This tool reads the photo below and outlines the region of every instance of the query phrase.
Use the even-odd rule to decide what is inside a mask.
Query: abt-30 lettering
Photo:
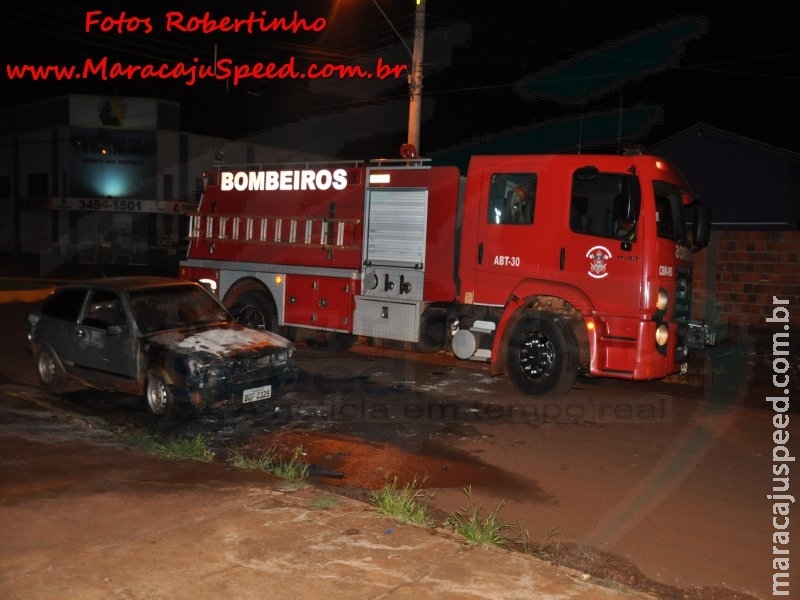
[[[520,257],[516,256],[504,256],[496,255],[494,258],[493,265],[498,266],[506,266],[519,267],[521,263]]]

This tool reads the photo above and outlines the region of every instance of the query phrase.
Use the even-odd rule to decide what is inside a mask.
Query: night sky
[[[800,46],[796,32],[800,6],[784,3],[760,13],[723,7],[712,12],[698,12],[697,3],[638,3],[614,1],[558,1],[481,3],[427,0],[421,154],[434,156],[453,148],[538,127],[558,128],[567,121],[591,124],[593,117],[606,113],[620,116],[620,134],[632,136],[648,146],[701,121],[734,134],[794,151],[800,151],[796,88],[800,72]],[[48,0],[35,4],[13,0],[3,3],[2,36],[5,43],[2,104],[4,108],[70,93],[154,97],[181,102],[183,131],[233,139],[246,139],[348,158],[394,157],[407,132],[408,90],[406,79],[271,78],[258,80],[204,79],[188,86],[185,78],[79,79],[56,81],[10,80],[8,65],[79,65],[103,59],[128,65],[211,66],[215,57],[230,59],[230,65],[291,64],[301,73],[311,64],[360,65],[374,73],[378,59],[391,66],[411,63],[398,33],[409,46],[413,46],[414,0],[361,0],[241,2],[120,2],[108,0],[87,4],[63,0]],[[303,17],[310,31],[186,32],[178,30],[206,11],[215,19],[266,15],[265,19]],[[624,119],[646,106],[655,116],[639,127],[623,125]],[[85,30],[88,11],[100,11],[88,34]],[[167,13],[173,13],[174,30],[166,31]]]

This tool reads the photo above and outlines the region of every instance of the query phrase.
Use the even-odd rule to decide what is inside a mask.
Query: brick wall
[[[692,316],[722,328],[764,327],[767,314],[772,312],[772,296],[789,299],[788,309],[800,318],[800,231],[713,231],[709,246],[694,256],[693,299]]]

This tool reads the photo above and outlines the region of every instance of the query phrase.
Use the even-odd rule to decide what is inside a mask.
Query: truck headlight
[[[657,345],[661,347],[666,345],[668,341],[669,335],[669,329],[667,324],[661,324],[657,329],[655,335],[655,340]]]
[[[657,300],[656,307],[658,311],[665,312],[668,306],[668,301],[669,301],[667,292],[663,288],[659,288]]]

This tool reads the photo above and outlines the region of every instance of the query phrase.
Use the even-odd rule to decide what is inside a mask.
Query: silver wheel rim
[[[44,351],[40,356],[38,366],[40,375],[43,381],[50,384],[54,379],[56,366],[55,365],[55,361],[49,352]]]
[[[147,391],[147,400],[149,408],[152,413],[160,415],[164,412],[168,401],[167,396],[167,392],[165,384],[158,378],[154,378],[149,381]]]
[[[553,368],[555,360],[555,349],[551,340],[543,332],[533,332],[521,343],[519,361],[521,370],[528,379],[537,380],[549,375]]]

